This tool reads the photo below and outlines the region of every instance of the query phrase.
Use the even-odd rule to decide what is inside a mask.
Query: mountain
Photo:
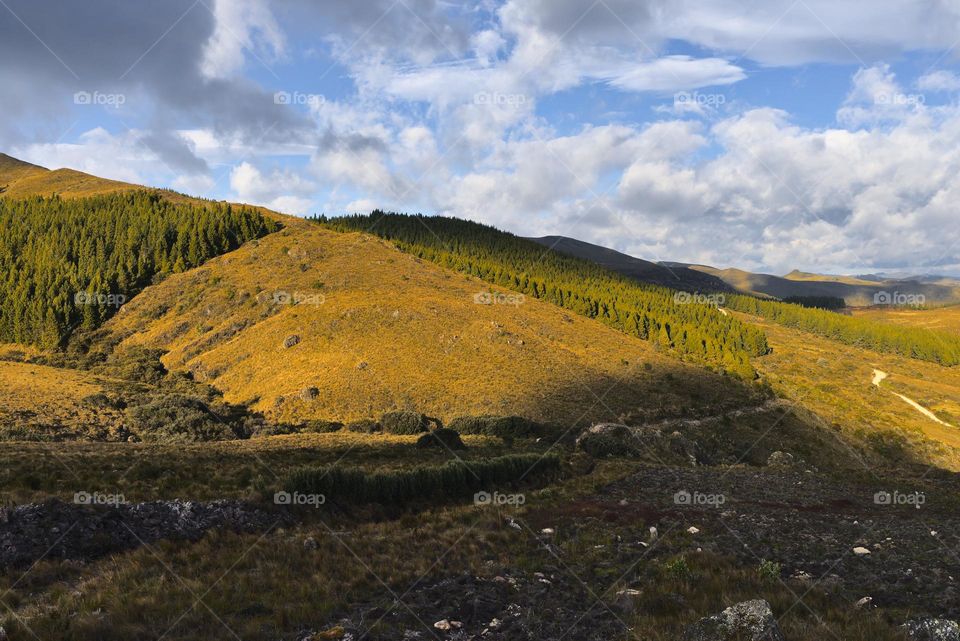
[[[712,266],[669,261],[653,262],[638,258],[604,247],[562,236],[547,236],[530,239],[556,251],[585,259],[640,281],[686,291],[738,292],[766,297],[782,298],[795,297],[843,297],[850,306],[867,306],[893,299],[922,296],[927,304],[941,304],[960,302],[960,281],[944,278],[924,280],[914,279],[872,279],[860,276],[824,275],[795,270],[784,276],[757,273],[735,268],[720,269]]]
[[[604,247],[564,236],[546,236],[528,239],[547,247],[552,250],[587,260],[640,281],[681,290],[722,292],[733,291],[732,287],[716,276],[683,265],[668,263],[657,263],[641,259]]]

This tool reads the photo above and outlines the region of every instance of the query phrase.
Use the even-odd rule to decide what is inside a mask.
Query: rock
[[[758,599],[735,604],[718,614],[703,619],[687,627],[683,637],[683,641],[732,641],[737,640],[762,641],[785,641],[768,602]]]
[[[462,622],[453,620],[444,619],[434,623],[434,627],[439,630],[444,631],[449,631],[462,628]]]
[[[929,618],[927,619],[920,619],[908,622],[902,626],[906,633],[908,638],[914,641],[960,641],[960,626],[956,621],[944,619]]]
[[[866,548],[861,546],[853,547],[853,553],[858,556],[866,556],[871,554],[870,550]]]
[[[639,453],[637,440],[631,430],[627,425],[616,423],[600,423],[589,427],[582,432],[576,441],[577,448],[596,458],[620,456],[634,456]]]
[[[656,541],[658,537],[658,530],[656,527],[652,526],[649,529],[649,538],[651,542]]]
[[[357,371],[358,370],[363,370],[367,369],[368,365],[369,364],[365,361],[360,361],[356,366]]]
[[[308,387],[301,390],[300,394],[300,398],[305,401],[309,401],[317,398],[319,394],[319,391],[317,387]]]
[[[304,549],[311,550],[315,550],[318,548],[318,544],[315,538],[311,537],[308,537],[304,540],[303,545]]]
[[[687,529],[687,532],[692,535],[698,534],[700,531],[697,527],[693,526]]]
[[[299,335],[290,335],[285,338],[283,342],[283,348],[290,348],[300,343],[301,339]]]
[[[625,614],[633,613],[637,608],[638,602],[642,594],[640,590],[629,588],[628,589],[617,591],[614,603],[614,607],[621,612]]]
[[[795,459],[793,455],[787,452],[779,451],[780,450],[772,452],[767,460],[767,466],[776,467],[790,467],[795,463]]]
[[[855,603],[854,606],[857,609],[864,609],[869,607],[872,603],[873,599],[869,596],[864,596]]]
[[[555,531],[553,528],[544,528],[541,530],[541,534],[548,536],[550,536],[554,535]]]

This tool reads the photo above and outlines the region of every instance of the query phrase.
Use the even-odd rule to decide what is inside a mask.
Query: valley
[[[764,599],[786,639],[901,640],[906,620],[960,615],[953,550],[960,461],[960,379],[948,342],[906,356],[898,343],[865,349],[899,326],[950,332],[949,312],[853,312],[877,322],[854,324],[837,315],[842,341],[808,325],[818,313],[768,299],[760,309],[729,286],[688,273],[688,284],[730,297],[722,307],[663,281],[655,262],[618,269],[619,258],[594,248],[591,260],[567,259],[525,239],[456,219],[421,220],[397,215],[307,220],[88,179],[65,183],[80,209],[163,211],[197,221],[219,212],[246,235],[187,261],[191,225],[179,225],[133,278],[121,259],[114,282],[84,283],[84,261],[53,267],[37,260],[37,279],[48,269],[81,290],[125,296],[118,308],[91,315],[84,298],[50,296],[63,311],[56,340],[26,305],[6,317],[10,331],[34,340],[0,346],[0,479],[5,505],[0,530],[5,635],[86,640],[141,638],[348,639],[684,639],[703,618],[736,602]],[[46,170],[6,162],[5,182],[19,190],[47,188]],[[67,209],[55,198],[34,209],[54,219]],[[25,208],[9,190],[0,205]],[[902,506],[896,497],[921,497],[922,504]]]

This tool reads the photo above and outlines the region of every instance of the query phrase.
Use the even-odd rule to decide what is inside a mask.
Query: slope
[[[529,239],[556,251],[594,262],[604,267],[640,281],[687,291],[733,291],[732,287],[719,278],[701,271],[682,266],[673,267],[637,258],[608,248],[564,236],[545,236]]]
[[[702,412],[753,402],[748,386],[661,355],[652,345],[533,298],[490,296],[490,286],[399,251],[386,242],[360,233],[339,233],[314,225],[280,231],[144,290],[93,337],[100,350],[145,345],[169,350],[163,360],[169,369],[186,370],[223,391],[227,401],[249,403],[272,418],[294,420],[309,418],[352,420],[400,408],[413,408],[446,419],[461,414],[517,414],[570,426],[582,420],[615,420],[623,412],[657,417]]]

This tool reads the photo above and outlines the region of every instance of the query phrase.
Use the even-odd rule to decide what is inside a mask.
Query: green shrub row
[[[557,455],[517,454],[476,461],[455,460],[438,466],[421,466],[411,469],[369,472],[360,469],[331,466],[303,468],[294,471],[285,480],[283,490],[305,494],[323,494],[330,502],[398,504],[423,499],[462,498],[484,489],[491,489],[525,481],[546,480],[557,475],[560,469],[560,459]]]
[[[484,435],[505,438],[532,438],[544,435],[546,430],[544,425],[520,416],[465,416],[453,418],[448,427],[462,434]]]

